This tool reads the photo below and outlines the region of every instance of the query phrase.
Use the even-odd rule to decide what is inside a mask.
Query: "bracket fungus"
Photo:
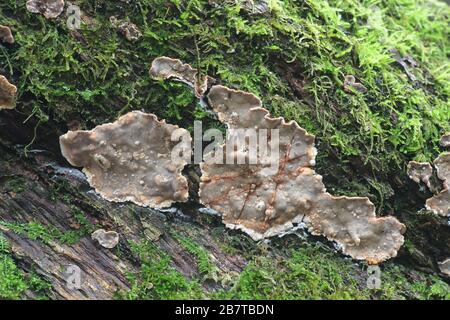
[[[149,206],[155,208],[169,207],[174,202],[185,202],[188,198],[188,186],[186,178],[181,174],[186,162],[184,157],[172,157],[172,151],[179,142],[171,140],[174,133],[179,137],[184,136],[184,141],[190,145],[191,137],[187,131],[176,126],[168,124],[164,121],[159,121],[155,115],[137,111],[133,111],[121,117],[116,122],[100,125],[90,131],[71,131],[60,137],[61,152],[71,165],[79,167],[84,167],[83,171],[86,175],[89,182],[103,198],[115,202],[121,202],[130,201],[142,206]]]
[[[436,169],[438,178],[443,181],[443,190],[438,193],[432,197],[426,200],[426,209],[431,211],[437,214],[445,217],[450,215],[450,152],[444,152],[436,158],[433,164]],[[425,181],[421,179],[415,179],[411,176],[409,172],[409,168],[416,165],[416,162],[413,161],[408,164],[408,174],[415,182],[419,182],[420,180]],[[445,140],[446,135],[443,136],[440,141],[441,145],[443,145],[442,141]],[[432,190],[428,179],[427,187]],[[429,168],[427,171],[431,169],[432,170],[431,164],[428,164]],[[420,163],[425,167],[426,163]]]
[[[420,183],[421,180],[424,183],[430,188],[430,179],[433,173],[433,169],[431,165],[427,162],[422,162],[410,161],[407,166],[407,173],[410,179],[411,179],[417,183]]]
[[[15,43],[13,42],[15,41],[10,28],[6,26],[0,25],[0,42],[11,44]]]
[[[406,227],[393,217],[376,217],[374,205],[365,197],[334,197],[327,192],[321,177],[314,170],[316,151],[314,144],[314,136],[310,135],[294,121],[287,122],[282,118],[272,118],[268,110],[263,108],[260,99],[253,94],[216,85],[210,89],[206,98],[210,106],[217,114],[220,121],[225,123],[229,129],[225,143],[204,156],[204,160],[201,165],[200,201],[206,206],[220,213],[223,221],[229,228],[240,229],[247,233],[255,240],[282,234],[294,229],[296,225],[304,224],[314,234],[321,234],[341,245],[343,252],[358,260],[365,260],[372,264],[379,263],[395,256],[404,241],[403,234]],[[248,129],[253,128],[260,133],[270,131],[266,143],[270,149],[278,152],[257,153],[258,160],[253,164],[249,160],[252,156],[245,137],[239,136],[237,129]],[[215,158],[211,153],[219,154],[222,158],[229,151],[235,159],[240,157],[246,160],[241,164],[225,164],[205,160]],[[244,139],[230,149],[230,142],[236,138]],[[273,133],[278,132],[277,142]],[[271,167],[276,160],[275,171]],[[263,148],[260,139],[258,148]],[[156,68],[151,72],[157,76]]]
[[[150,72],[151,77],[155,79],[168,79],[173,78],[177,80],[187,84],[193,88],[196,96],[201,98],[207,90],[208,77],[199,75],[198,70],[193,68],[188,64],[183,64],[180,60],[167,57],[160,57],[153,60],[151,67]]]
[[[446,152],[442,154],[434,161],[434,165],[436,169],[438,178],[443,181],[444,189],[439,193],[431,198],[426,200],[426,208],[431,211],[442,216],[450,216],[450,157],[450,153]]]
[[[64,0],[27,0],[26,7],[29,12],[42,14],[48,19],[52,19],[56,18],[63,12],[64,8]]]
[[[12,85],[4,76],[0,75],[0,110],[5,109],[13,109],[15,106],[16,94],[17,96],[17,90],[16,86]]]
[[[103,229],[98,229],[92,233],[91,238],[97,241],[102,247],[110,249],[116,247],[119,241],[119,235],[117,232],[113,231],[106,231]]]

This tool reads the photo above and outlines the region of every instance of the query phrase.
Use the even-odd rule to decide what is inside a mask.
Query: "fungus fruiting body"
[[[13,42],[15,41],[10,28],[6,26],[0,25],[0,42],[11,44],[15,43]]]
[[[12,85],[4,76],[0,75],[0,110],[3,109],[13,109],[15,106],[15,102],[17,93],[17,89],[16,86]]]
[[[314,136],[310,135],[294,121],[287,122],[282,118],[274,118],[262,106],[260,99],[250,93],[231,89],[223,86],[212,86],[206,98],[210,106],[216,113],[220,121],[226,124],[229,129],[225,143],[214,151],[215,155],[205,154],[205,158],[217,160],[216,153],[222,157],[229,153],[233,159],[246,159],[242,164],[204,161],[201,165],[200,201],[206,206],[215,210],[221,214],[224,223],[229,227],[243,230],[256,240],[286,233],[302,222],[313,234],[320,234],[340,244],[344,252],[356,259],[364,260],[375,264],[395,256],[403,243],[403,234],[406,227],[393,217],[376,218],[374,205],[366,197],[334,197],[327,193],[321,177],[314,170],[316,151],[314,144]],[[274,132],[267,136],[267,148],[275,153],[257,154],[255,163],[250,164],[249,159],[255,156],[248,147],[248,137],[239,135],[239,129],[254,129],[259,133]],[[157,70],[152,63],[152,76],[158,77]],[[161,68],[164,79],[167,68]],[[232,144],[236,139],[240,139],[237,144]],[[258,148],[263,148],[260,139]],[[188,66],[182,65],[184,69],[190,70]],[[273,171],[273,161],[277,164]]]
[[[408,164],[407,169],[407,173],[410,179],[411,179],[417,183],[421,182],[425,183],[429,188],[430,186],[430,179],[433,173],[433,169],[431,165],[427,162],[422,162],[410,161]]]
[[[443,216],[450,216],[450,152],[444,152],[436,158],[433,164],[436,169],[437,177],[442,180],[443,190],[426,200],[425,208],[437,214]],[[408,164],[408,174],[415,182],[424,181],[431,190],[432,191],[436,191],[430,186],[429,179],[432,174],[432,168],[430,164],[426,163],[419,163],[413,161]],[[421,172],[422,178],[409,173],[413,171],[410,168],[418,167],[418,163],[422,168],[427,168]],[[445,141],[449,138],[445,134],[440,141],[441,146],[445,146]],[[415,172],[418,173],[417,169]]]
[[[203,96],[207,89],[208,77],[200,75],[197,69],[192,68],[189,64],[185,64],[178,59],[174,59],[167,57],[160,57],[153,60],[150,71],[150,75],[154,78],[167,79],[173,78],[177,80],[185,83],[192,87],[197,97],[203,97]]]
[[[434,161],[434,165],[436,169],[438,178],[442,180],[443,182],[444,189],[439,193],[426,201],[426,208],[442,216],[450,216],[450,191],[449,187],[450,183],[450,153],[447,152],[442,154]]]
[[[119,235],[117,232],[113,231],[106,231],[103,229],[98,229],[92,233],[91,238],[95,240],[103,247],[109,249],[116,247],[119,242]]]
[[[158,120],[155,115],[137,111],[133,111],[121,117],[116,122],[100,125],[90,131],[71,131],[60,137],[60,145],[63,156],[74,166],[82,167],[90,183],[102,197],[110,201],[121,202],[130,201],[142,206],[148,206],[156,208],[168,207],[174,202],[185,202],[188,197],[188,188],[187,179],[180,173],[187,162],[182,159],[173,160],[171,154],[178,141],[172,141],[172,134],[177,133],[177,137],[183,135],[190,144],[190,138],[188,131]]]
[[[29,12],[42,14],[48,19],[52,19],[56,18],[63,12],[64,8],[64,0],[27,0],[26,7]]]

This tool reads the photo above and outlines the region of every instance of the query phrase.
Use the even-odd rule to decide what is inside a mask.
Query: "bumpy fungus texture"
[[[0,75],[0,110],[5,109],[13,109],[15,106],[15,102],[17,91],[17,90],[16,86],[12,85],[4,76]]]
[[[0,25],[0,42],[12,44],[14,43],[14,38],[13,36],[10,28],[6,26]]]
[[[142,34],[138,27],[134,24],[127,21],[120,20],[115,17],[116,16],[111,16],[110,19],[111,24],[116,28],[118,32],[122,34],[128,41],[134,42],[138,40],[142,37]]]
[[[117,232],[113,231],[106,231],[103,229],[99,229],[92,233],[91,238],[97,241],[102,247],[110,249],[116,247],[119,241],[119,235]]]
[[[430,179],[433,173],[433,169],[431,165],[427,162],[422,162],[410,161],[408,164],[407,169],[407,173],[410,179],[411,179],[417,183],[423,182],[424,183],[429,187],[430,187]]]
[[[150,72],[151,77],[155,79],[165,79],[174,78],[174,79],[185,83],[192,87],[197,97],[202,97],[207,89],[208,77],[199,75],[198,70],[193,68],[188,64],[184,64],[179,60],[166,57],[160,57],[153,60],[151,67]]]
[[[274,152],[267,155],[259,154],[257,164],[250,164],[248,160],[254,156],[250,152],[245,140],[240,140],[236,147],[231,148],[229,142],[239,136],[238,130],[230,130],[225,143],[204,158],[214,158],[218,154],[226,155],[227,144],[235,157],[240,156],[246,159],[245,164],[220,164],[206,161],[201,164],[200,200],[204,205],[220,213],[225,224],[229,227],[243,230],[256,240],[285,233],[291,230],[298,224],[304,223],[312,233],[323,235],[341,245],[343,251],[354,258],[375,264],[395,256],[403,243],[405,226],[392,217],[376,218],[375,208],[368,198],[356,197],[334,197],[327,192],[320,175],[316,174],[314,170],[316,151],[314,144],[314,136],[310,135],[294,121],[287,122],[282,118],[273,118],[262,106],[260,99],[250,93],[230,89],[223,86],[214,86],[210,89],[207,99],[212,109],[217,113],[219,120],[227,124],[229,129],[240,129],[255,128],[259,133],[266,129],[279,129],[279,158]],[[275,143],[273,136],[268,136],[267,143],[269,151]],[[276,160],[275,170],[270,170],[270,162]]]
[[[52,19],[56,18],[63,12],[64,8],[64,0],[27,0],[26,7],[29,12],[42,14],[48,19]]]
[[[119,202],[130,201],[142,206],[148,206],[156,208],[169,207],[174,201],[183,202],[188,200],[188,187],[187,180],[181,173],[186,163],[182,158],[174,162],[171,157],[172,150],[179,142],[171,140],[172,133],[177,130],[180,135],[185,135],[190,140],[189,133],[185,130],[158,120],[155,115],[137,111],[133,111],[121,117],[116,122],[100,125],[90,131],[71,131],[60,137],[60,144],[63,156],[74,166],[82,167],[90,183],[102,197],[110,201]]]

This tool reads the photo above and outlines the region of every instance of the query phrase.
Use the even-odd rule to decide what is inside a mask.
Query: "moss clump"
[[[23,298],[25,291],[30,290],[32,291],[36,299],[47,299],[47,291],[51,290],[51,285],[44,281],[36,273],[25,274],[16,264],[12,257],[9,245],[3,235],[0,232],[0,299],[18,299]]]
[[[437,277],[414,271],[411,275],[406,268],[390,264],[381,267],[380,276],[380,289],[371,289],[367,284],[370,275],[366,271],[364,265],[355,264],[350,260],[344,260],[322,245],[312,245],[304,244],[300,249],[287,248],[282,257],[274,255],[253,255],[247,267],[241,272],[234,285],[230,290],[220,290],[211,294],[212,298],[227,299],[303,299],[307,300],[316,299],[449,299],[450,286]]]
[[[80,227],[77,229],[69,230],[64,232],[53,226],[45,226],[38,222],[32,221],[25,223],[21,223],[2,221],[0,219],[0,224],[13,232],[27,237],[32,240],[38,240],[48,244],[52,241],[55,241],[60,243],[69,245],[74,244],[84,237],[89,235],[94,231],[94,227],[86,217],[83,212],[75,208],[72,210],[74,220]]]
[[[289,299],[361,299],[368,298],[368,291],[361,288],[354,278],[354,272],[347,262],[334,258],[332,254],[323,252],[317,246],[289,250],[287,258],[281,259],[276,259],[268,257],[254,257],[249,264],[242,272],[234,287],[229,291],[224,291],[216,294],[218,298],[229,299],[278,299],[282,300]]]
[[[187,279],[174,268],[170,264],[170,258],[151,243],[131,243],[132,251],[140,258],[141,264],[139,273],[129,273],[128,279],[132,285],[131,289],[126,292],[118,292],[117,297],[120,299],[159,299],[166,300],[189,299],[197,299],[204,298],[204,294],[200,286],[197,281]]]
[[[219,281],[219,275],[220,271],[216,265],[211,261],[210,255],[206,249],[187,236],[184,236],[175,232],[171,232],[171,234],[185,249],[188,252],[196,258],[198,270],[201,275],[203,275],[203,279],[210,279],[215,281]]]

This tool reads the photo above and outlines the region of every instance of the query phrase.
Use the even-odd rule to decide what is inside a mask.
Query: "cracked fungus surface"
[[[186,164],[185,160],[172,161],[171,154],[174,148],[179,142],[171,140],[172,133],[177,130],[178,135],[187,135],[190,144],[190,134],[185,130],[158,120],[155,115],[137,111],[133,111],[121,117],[116,122],[100,125],[90,131],[71,131],[60,137],[60,143],[62,154],[73,166],[84,167],[83,171],[86,175],[89,182],[102,197],[110,201],[119,202],[130,201],[142,206],[148,206],[156,208],[168,207],[174,202],[183,202],[188,200],[188,188],[187,179],[180,173]]]
[[[234,90],[221,86],[213,86],[207,97],[209,104],[218,116],[219,120],[227,124],[230,129],[246,128],[265,129],[279,129],[279,155],[276,170],[268,170],[272,154],[262,155],[257,164],[237,164],[233,165],[205,162],[201,164],[202,175],[200,187],[200,197],[203,204],[221,213],[224,223],[229,227],[243,230],[256,240],[285,233],[303,222],[311,233],[325,236],[329,239],[337,242],[345,253],[356,259],[365,260],[371,263],[378,263],[395,256],[403,243],[405,226],[393,217],[376,217],[374,205],[365,197],[334,197],[327,192],[321,177],[314,170],[316,151],[314,144],[314,136],[310,135],[294,121],[287,122],[282,118],[272,118],[267,110],[263,108],[260,100],[252,94]],[[251,155],[246,147],[246,143],[242,139],[239,147],[232,149],[234,157],[240,155],[248,160]],[[227,137],[227,142],[237,137],[232,129]],[[218,154],[226,154],[226,143],[219,148]],[[274,142],[270,135],[267,141],[269,146]]]

